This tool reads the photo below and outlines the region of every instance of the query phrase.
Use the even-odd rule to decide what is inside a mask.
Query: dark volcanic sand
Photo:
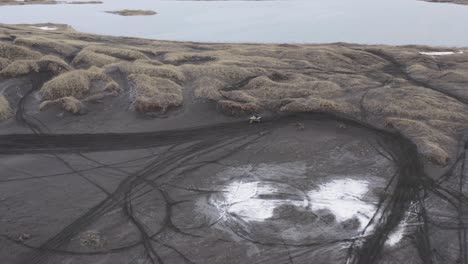
[[[315,263],[319,264],[350,263],[467,263],[465,215],[467,207],[465,171],[466,147],[463,142],[467,95],[459,87],[464,86],[467,57],[463,52],[442,56],[422,55],[419,51],[442,51],[431,47],[399,47],[340,44],[326,45],[248,45],[179,43],[97,36],[68,31],[44,32],[24,26],[3,26],[0,37],[5,58],[14,52],[32,55],[32,59],[7,61],[8,67],[33,63],[32,69],[19,67],[14,78],[2,71],[0,87],[14,114],[1,124],[0,149],[0,260],[9,264],[116,263]],[[102,88],[104,79],[98,81],[86,95],[75,98],[86,111],[72,114],[58,106],[39,112],[39,105],[43,100],[38,92],[44,82],[54,77],[55,67],[33,67],[46,54],[53,54],[66,62],[68,72],[113,59],[128,61],[131,69],[137,69],[157,79],[170,79],[182,88],[183,103],[169,109],[143,113],[135,110],[134,85],[123,67],[100,65],[123,91],[93,102],[87,101],[87,96]],[[250,125],[247,120],[252,109],[260,110],[265,122]],[[85,50],[94,56],[77,62],[76,57]],[[106,52],[94,46],[104,44],[110,55],[102,56]],[[130,59],[141,55],[130,51],[141,51],[147,59]],[[205,68],[200,77],[196,72]],[[28,47],[27,51],[13,48]]]
[[[1,255],[6,263],[126,263],[161,259],[161,263],[284,263],[292,259],[296,263],[339,263],[356,258],[355,263],[370,263],[361,259],[377,257],[366,253],[365,257],[359,255],[360,249],[349,251],[349,247],[368,241],[366,246],[383,253],[385,258],[410,258],[415,250],[409,238],[396,245],[377,245],[386,241],[385,235],[398,225],[404,213],[415,198],[413,189],[425,180],[417,161],[411,160],[412,146],[396,138],[349,124],[329,120],[325,117],[287,117],[251,127],[244,122],[218,127],[206,127],[193,131],[173,131],[171,136],[147,135],[147,144],[156,146],[151,148],[142,147],[141,142],[130,135],[120,142],[106,142],[109,136],[103,135],[89,141],[89,149],[96,145],[107,145],[112,151],[90,152],[83,149],[79,152],[69,153],[49,142],[46,148],[22,151],[36,154],[3,155],[0,163],[5,176],[0,181],[3,223],[0,229],[3,238]],[[361,197],[344,196],[344,205],[357,206],[353,215],[339,219],[327,208],[317,207],[317,203],[327,204],[327,198],[319,200],[310,197],[310,192],[320,190],[321,186],[340,181],[352,188],[354,183],[366,187]],[[376,227],[369,228],[368,235],[381,228],[375,235],[377,242],[370,239],[358,239],[372,215],[360,210],[370,208],[375,211],[379,202],[395,209],[383,208],[382,212],[389,220],[381,222],[375,220]],[[398,165],[415,174],[397,174],[396,165],[385,157],[389,155],[409,156]],[[90,246],[82,238],[91,232],[97,233],[102,244]],[[28,245],[41,245],[45,249],[37,250],[25,247],[24,243]],[[32,238],[22,241],[16,240],[23,232]],[[295,122],[302,122],[306,129],[299,131]],[[408,222],[416,225],[420,221],[413,217]],[[413,233],[415,229],[411,227],[404,231]],[[66,142],[72,143],[74,137],[70,136]],[[379,153],[385,149],[391,153]]]

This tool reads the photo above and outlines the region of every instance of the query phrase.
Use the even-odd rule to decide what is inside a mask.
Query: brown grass
[[[468,131],[468,106],[461,101],[468,100],[466,89],[468,82],[468,53],[448,56],[425,56],[418,53],[422,51],[437,51],[441,49],[421,46],[393,47],[379,45],[369,46],[347,44],[313,45],[260,45],[180,43],[129,38],[116,38],[65,31],[45,32],[11,25],[0,31],[5,37],[5,42],[0,44],[0,62],[4,67],[11,67],[7,72],[27,74],[44,68],[43,64],[39,64],[42,55],[28,48],[32,47],[42,53],[67,53],[67,47],[71,46],[79,51],[72,64],[78,68],[90,68],[90,70],[52,71],[61,74],[42,87],[40,92],[46,100],[55,100],[71,96],[82,103],[99,102],[106,96],[118,96],[122,94],[122,88],[108,76],[116,76],[119,81],[129,79],[135,109],[142,112],[163,111],[183,105],[182,86],[192,89],[195,97],[214,101],[222,112],[231,115],[245,115],[261,111],[284,112],[314,112],[329,113],[351,118],[370,126],[402,134],[415,143],[423,156],[435,163],[444,165],[455,152],[462,131]],[[23,47],[9,44],[10,36],[16,36]],[[37,46],[25,43],[24,39],[38,39]],[[52,46],[49,42],[60,43],[65,50]],[[103,67],[105,71],[97,70],[94,66]],[[458,101],[452,94],[464,99]],[[65,65],[55,63],[69,70]]]
[[[0,57],[13,61],[15,60],[36,59],[38,59],[43,56],[41,53],[34,51],[24,47],[14,45],[1,42],[0,43]]]
[[[89,93],[93,81],[101,81],[108,82],[110,78],[103,73],[100,69],[94,67],[87,70],[76,70],[65,73],[49,81],[43,85],[39,92],[44,100],[53,100],[58,99],[64,97],[69,97],[71,96],[80,99],[85,97]]]
[[[39,64],[40,71],[45,72],[50,72],[56,75],[69,71],[71,71],[73,68],[67,64],[64,60],[55,56],[50,55],[46,55],[37,61],[38,66]]]
[[[13,114],[13,112],[7,99],[2,95],[0,95],[0,121],[3,121],[10,118]]]
[[[64,97],[59,99],[43,101],[40,105],[39,107],[40,111],[45,111],[50,108],[54,106],[58,106],[62,108],[64,110],[73,114],[78,114],[81,112],[82,106],[81,102],[77,99],[73,97]]]
[[[109,64],[115,63],[119,61],[117,58],[107,55],[99,53],[94,52],[86,49],[84,49],[76,56],[72,62],[72,63],[75,67],[88,68],[92,66],[101,67],[102,67]]]
[[[450,157],[446,150],[444,148],[447,144],[454,143],[452,138],[426,124],[423,122],[409,119],[399,118],[387,118],[385,121],[387,127],[396,129],[398,131],[408,138],[411,138],[413,142],[417,145],[419,152],[426,158],[436,164],[444,166],[448,164]]]
[[[14,44],[30,48],[34,50],[39,51],[46,54],[54,54],[59,55],[65,57],[69,57],[76,53],[77,53],[78,49],[72,46],[49,39],[45,39],[40,37],[21,37],[15,39]]]
[[[143,74],[132,74],[128,77],[132,84],[132,88],[134,91],[134,105],[136,110],[140,112],[153,112],[160,111],[165,112],[168,108],[182,105],[183,100],[182,89],[179,85],[172,81],[167,79],[151,77]]]
[[[260,111],[260,106],[257,104],[252,102],[244,103],[228,100],[221,100],[217,102],[218,109],[219,109],[224,113],[228,115],[235,116],[243,116],[252,114]]]
[[[300,98],[291,100],[286,100],[287,103],[281,107],[280,111],[287,112],[311,112],[322,113],[345,114],[350,114],[356,111],[352,106],[344,102],[338,102],[336,101],[313,97],[309,97],[305,98]]]
[[[36,73],[39,72],[39,67],[36,61],[32,60],[18,60],[13,62],[6,67],[0,72],[0,76],[10,78],[27,75],[28,74],[36,72]]]
[[[9,63],[10,65],[10,60],[3,58],[0,57],[0,71],[7,67],[8,65]]]
[[[123,92],[122,88],[118,85],[118,83],[113,80],[109,82],[108,82],[104,88],[105,93],[106,92],[108,92],[112,95],[116,96],[122,93]]]
[[[161,78],[168,79],[179,84],[181,84],[185,81],[185,77],[183,73],[176,67],[171,65],[164,65],[160,66],[151,64],[141,61],[137,61],[132,63],[128,62],[122,62],[115,64],[107,65],[106,68],[107,71],[113,71],[117,70],[127,75],[136,74],[142,74],[150,76],[156,78]]]
[[[213,65],[184,65],[180,67],[186,76],[190,79],[194,80],[195,96],[201,98],[207,98],[213,100],[220,100],[224,98],[221,93],[223,89],[229,88],[244,81],[259,75],[265,74],[265,70],[258,68],[243,68],[235,66]]]
[[[57,57],[49,55],[47,55],[38,60],[18,60],[13,62],[6,67],[0,71],[0,76],[11,78],[27,75],[32,73],[43,72],[48,72],[54,75],[58,75],[67,71],[71,70],[71,67],[65,62],[61,59]]]
[[[94,46],[90,46],[85,48],[84,50],[91,51],[97,53],[103,54],[124,60],[133,60],[146,59],[150,59],[145,55],[139,51],[126,48],[122,48],[112,47],[100,45],[96,45]]]

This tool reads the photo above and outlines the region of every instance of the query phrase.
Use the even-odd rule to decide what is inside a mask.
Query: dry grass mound
[[[105,46],[95,45],[97,46],[90,46],[85,48],[84,50],[91,51],[97,53],[103,54],[124,60],[134,60],[145,59],[149,59],[146,55],[139,51],[130,49],[128,48],[121,48]]]
[[[0,57],[7,59],[11,61],[17,60],[34,59],[38,59],[43,56],[40,52],[33,51],[24,47],[9,44],[1,42],[0,43]]]
[[[67,64],[64,60],[55,56],[50,55],[46,55],[37,61],[37,63],[39,66],[41,72],[50,72],[54,74],[55,75],[61,74],[65,72],[73,70],[73,68]]]
[[[1,95],[0,98],[0,121],[3,121],[10,118],[13,114],[13,110],[12,110],[8,101],[5,97],[6,96]]]
[[[235,66],[230,66],[214,64],[208,65],[184,65],[180,67],[188,78],[194,80],[195,96],[201,98],[205,98],[218,101],[223,99],[223,95],[220,93],[224,90],[234,90],[246,84],[249,80],[258,76],[267,74],[267,71],[259,68],[243,68]]]
[[[44,111],[54,106],[58,106],[65,110],[65,111],[69,112],[73,114],[79,114],[81,111],[83,107],[80,101],[77,99],[73,97],[64,97],[58,99],[52,100],[48,100],[41,103],[39,107],[40,111]]]
[[[134,92],[134,105],[136,110],[140,112],[155,112],[160,111],[164,112],[171,107],[176,107],[182,105],[183,101],[182,87],[172,81],[167,79],[151,77],[143,74],[132,74],[128,77],[132,84],[132,88]]]
[[[204,53],[196,52],[198,53],[190,52],[171,52],[164,54],[164,55],[163,59],[164,63],[172,64],[174,65],[189,64],[200,64],[204,63],[211,62],[218,60],[219,53],[206,52]]]
[[[88,70],[76,70],[65,73],[49,81],[43,85],[39,92],[44,100],[53,100],[58,99],[64,97],[69,97],[71,96],[80,99],[85,97],[89,93],[93,81],[98,81],[109,82],[110,78],[103,73],[102,70],[93,67]]]
[[[66,62],[59,58],[51,55],[47,55],[38,60],[18,60],[13,62],[6,67],[0,71],[0,76],[8,78],[12,78],[27,75],[32,73],[45,72],[49,72],[54,75],[58,75],[65,72],[69,71],[72,69]]]
[[[3,58],[0,57],[0,71],[7,67],[10,63],[10,60]]]
[[[344,95],[344,90],[338,85],[330,81],[323,81],[319,80],[309,81],[299,81],[284,83],[276,82],[265,76],[261,76],[253,79],[242,89],[250,95],[257,98],[274,100],[274,99],[297,98],[304,98],[311,95],[329,98],[335,98]]]
[[[34,60],[18,60],[13,62],[6,67],[0,73],[1,76],[5,77],[10,78],[27,75],[28,74],[36,72],[36,73],[39,72],[39,67],[36,61]]]
[[[123,9],[125,10],[111,11],[106,11],[106,13],[117,14],[117,15],[126,16],[149,16],[157,14],[157,12],[149,10],[135,10]]]
[[[388,118],[384,121],[386,122],[386,127],[395,129],[414,142],[418,148],[419,153],[432,162],[438,165],[444,166],[448,164],[450,159],[450,156],[444,146],[446,146],[454,143],[454,139],[446,135],[440,131],[420,121],[401,118]]]
[[[259,112],[261,108],[260,107],[257,103],[249,102],[244,103],[228,100],[221,100],[217,102],[217,106],[220,111],[228,115],[235,116],[243,116],[248,115]]]
[[[80,52],[78,54],[74,59],[71,64],[75,66],[75,67],[88,68],[92,66],[101,67],[114,63],[118,62],[118,59],[114,57],[84,49]]]
[[[15,39],[14,43],[17,45],[24,46],[41,52],[47,54],[54,54],[59,55],[65,57],[69,57],[78,52],[78,49],[74,47],[54,40],[41,38],[42,37],[32,37],[24,38],[26,37],[21,37]]]
[[[358,111],[352,107],[352,106],[345,102],[340,102],[321,98],[311,97],[307,98],[301,98],[290,100],[285,100],[286,104],[281,107],[280,111],[287,112],[292,112],[296,113],[301,112],[325,113],[329,113],[343,115],[349,115]]]
[[[176,83],[181,84],[185,82],[185,77],[183,73],[177,67],[170,65],[160,65],[162,66],[147,63],[146,61],[136,61],[132,63],[128,62],[122,62],[106,66],[106,71],[114,71],[116,70],[126,75],[137,74],[142,74],[150,76],[156,78],[161,78],[168,79]]]

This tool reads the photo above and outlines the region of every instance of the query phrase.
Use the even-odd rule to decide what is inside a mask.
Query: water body
[[[211,42],[251,42],[274,43],[316,43],[345,42],[371,44],[423,44],[439,46],[451,46],[468,47],[468,6],[449,4],[436,4],[413,0],[307,0],[253,1],[168,1],[146,0],[105,0],[103,5],[50,5],[8,6],[0,7],[0,23],[41,23],[48,22],[69,24],[80,31],[99,34],[148,38],[166,40]],[[149,9],[159,12],[155,16],[124,17],[107,13],[103,11],[126,9]]]

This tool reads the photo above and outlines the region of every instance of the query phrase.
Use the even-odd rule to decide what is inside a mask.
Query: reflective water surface
[[[39,23],[50,22],[71,24],[76,30],[92,33],[157,39],[187,41],[218,42],[261,42],[284,43],[314,43],[343,42],[377,44],[424,44],[442,46],[468,46],[468,6],[448,4],[436,4],[413,0],[293,0],[271,1],[199,1],[105,0],[103,5],[52,5],[6,6],[0,8],[0,23]],[[126,17],[105,13],[104,11],[127,9],[149,9],[159,12],[153,16]]]

